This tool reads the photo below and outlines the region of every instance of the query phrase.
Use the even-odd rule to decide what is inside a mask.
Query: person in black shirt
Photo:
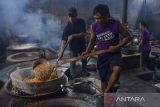
[[[86,49],[85,36],[86,30],[85,21],[83,19],[77,18],[77,12],[76,8],[70,8],[68,12],[68,19],[69,19],[68,23],[64,29],[61,43],[60,50],[58,56],[60,60],[63,56],[64,51],[67,43],[69,43],[70,53],[70,57],[75,57],[79,55],[77,54],[82,54],[85,50]],[[76,62],[71,62],[70,71],[70,73],[73,79],[74,78],[77,76],[75,74],[75,70]],[[86,76],[87,72],[86,74],[86,63],[87,63],[86,59],[82,59],[82,70],[81,74],[84,76]]]

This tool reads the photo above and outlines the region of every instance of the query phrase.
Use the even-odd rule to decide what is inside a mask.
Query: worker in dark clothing
[[[83,54],[84,55],[90,52],[96,43],[97,45],[97,50],[101,50],[108,49],[109,53],[106,53],[98,55],[97,67],[99,72],[101,82],[102,90],[103,93],[107,92],[107,93],[112,91],[114,85],[118,82],[120,73],[122,69],[122,61],[121,52],[120,48],[127,44],[128,43],[130,39],[130,35],[127,30],[125,30],[119,21],[110,18],[110,14],[108,6],[103,4],[99,4],[94,8],[93,15],[95,21],[92,23],[90,28],[91,30],[91,37],[88,46],[86,50]],[[123,37],[124,38],[120,41],[119,35],[120,33]]]
[[[85,22],[83,19],[77,18],[77,12],[76,8],[70,8],[68,12],[68,17],[69,21],[65,28],[64,28],[61,44],[59,54],[59,59],[62,58],[64,52],[65,46],[66,48],[67,43],[69,43],[70,53],[70,57],[75,57],[79,55],[80,54],[85,51],[86,47],[85,38],[86,29]],[[76,68],[76,62],[71,62],[70,65],[70,73],[73,79],[74,78],[76,77],[75,73],[76,69],[75,66]],[[81,72],[82,76],[87,76],[86,67],[87,62],[86,59],[82,59],[82,70]]]
[[[139,28],[141,33],[140,34],[139,50],[141,54],[142,58],[142,65],[143,69],[148,66],[149,59],[149,55],[151,50],[150,39],[150,33],[147,28],[146,25],[147,24],[143,21],[142,20],[139,24]]]

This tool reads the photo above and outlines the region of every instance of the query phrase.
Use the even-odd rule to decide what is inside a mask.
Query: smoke
[[[33,11],[32,9],[28,8],[29,6],[27,5],[32,5],[32,1],[30,0],[0,0],[0,27],[1,31],[5,32],[6,35],[4,36],[10,36],[10,37],[14,35],[14,37],[24,39],[24,41],[29,42],[37,42],[41,44],[42,46],[46,47],[50,46],[49,47],[55,48],[53,47],[58,47],[60,42],[61,28],[61,21],[52,14],[46,13],[44,13],[42,9],[37,9]],[[43,2],[40,0],[36,0],[36,2],[45,3],[44,1],[48,2],[47,1],[49,0],[43,0]]]
[[[133,29],[136,27],[137,30],[137,21],[139,21],[139,19],[140,19],[142,15],[145,15],[143,14],[145,13],[141,12],[143,5],[144,0],[133,0],[129,2],[128,7],[128,21],[131,26],[133,26]]]

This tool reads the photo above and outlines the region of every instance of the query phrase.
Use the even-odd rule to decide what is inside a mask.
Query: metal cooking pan
[[[26,94],[41,95],[44,93],[44,94],[48,93],[52,93],[58,91],[59,91],[59,89],[67,88],[67,87],[75,89],[73,88],[78,87],[79,87],[80,84],[87,84],[91,82],[89,81],[75,81],[72,83],[67,83],[68,80],[66,80],[66,75],[64,75],[64,71],[58,71],[58,76],[59,74],[58,78],[51,80],[42,82],[34,83],[25,82],[22,80],[26,77],[30,76],[34,76],[34,73],[32,72],[32,68],[23,68],[25,69],[20,69],[13,72],[12,72],[10,76],[13,88],[14,88],[21,91],[25,92]]]
[[[11,73],[10,77],[12,82],[13,87],[26,93],[31,94],[47,93],[53,92],[58,90],[61,84],[64,85],[65,85],[65,81],[64,83],[65,79],[63,73],[62,75],[63,71],[58,71],[58,78],[55,79],[42,82],[34,83],[24,82],[23,79],[30,76],[34,76],[34,74],[32,70],[32,68],[25,68],[23,69],[19,69]]]
[[[82,84],[82,88],[87,85],[90,84],[90,81],[86,80],[88,81],[81,81],[83,80],[78,81],[74,80],[76,81],[69,83],[66,82],[69,80],[66,80],[66,76],[64,75],[64,71],[58,71],[58,76],[59,74],[58,78],[51,80],[42,82],[34,83],[24,82],[23,80],[25,77],[34,76],[34,74],[32,70],[32,68],[22,68],[24,69],[19,69],[13,72],[12,72],[10,76],[13,88],[17,89],[26,93],[27,94],[32,94],[36,95],[40,94],[40,95],[44,93],[44,94],[48,93],[52,93],[58,91],[60,89],[69,87],[75,89],[76,87],[81,88],[81,84]]]

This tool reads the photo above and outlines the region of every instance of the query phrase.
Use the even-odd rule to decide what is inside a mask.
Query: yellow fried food
[[[32,83],[43,82],[48,80],[52,80],[58,77],[57,71],[53,71],[50,64],[46,62],[43,63],[38,65],[33,69],[35,76],[33,77],[28,77],[24,78],[24,80],[23,81]]]
[[[49,79],[50,80],[52,80],[58,77],[57,71],[53,71]]]
[[[30,83],[35,83],[42,82],[42,81],[36,78],[32,78],[28,77],[23,80],[24,81]]]
[[[32,83],[44,82],[44,81],[37,79],[39,78],[33,77],[26,77],[26,79],[25,77],[23,81],[25,82]],[[58,75],[56,71],[53,71],[51,74],[51,75],[48,80],[52,80],[58,77]]]
[[[48,80],[52,72],[52,69],[50,64],[48,63],[43,63],[38,65],[33,69],[35,74],[35,78],[37,78],[39,80],[44,81]]]

